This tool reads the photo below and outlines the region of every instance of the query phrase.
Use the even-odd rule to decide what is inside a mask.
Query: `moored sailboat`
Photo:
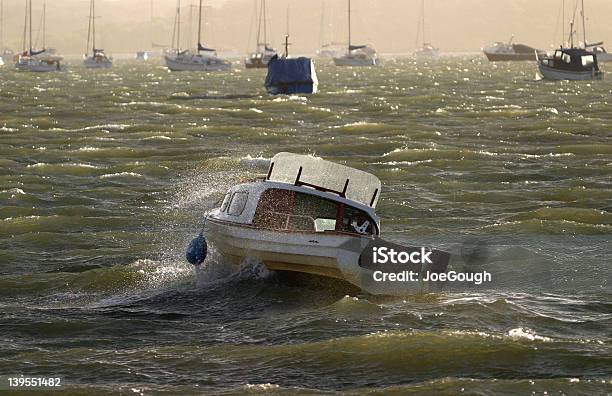
[[[582,5],[581,13],[582,17],[583,43],[583,47],[574,45],[576,32],[574,28],[574,21],[570,21],[570,32],[569,39],[570,45],[567,49],[562,46],[554,52],[552,56],[548,56],[538,60],[538,66],[540,74],[544,79],[555,80],[599,80],[603,78],[603,72],[599,69],[598,57],[596,51],[590,51],[587,49],[601,43],[588,45],[586,34],[586,19],[584,9],[584,0],[580,0]]]
[[[169,70],[174,71],[204,71],[208,72],[217,71],[228,71],[232,68],[230,63],[218,57],[214,49],[208,48],[201,43],[202,17],[202,0],[200,0],[199,5],[198,36],[197,50],[195,53],[190,50],[180,50],[180,6],[181,8],[180,0],[178,0],[177,12],[175,22],[175,26],[176,46],[174,50],[170,51],[165,54],[165,61]]]
[[[49,54],[46,54],[47,50],[43,46],[43,50],[35,50],[32,37],[32,0],[26,0],[24,27],[24,35],[23,39],[24,45],[24,51],[16,57],[15,68],[20,71],[41,72],[48,72],[61,70],[60,60],[63,58]],[[26,41],[28,41],[28,45],[26,47]],[[25,38],[27,34],[28,39]]]
[[[343,56],[335,57],[333,59],[336,66],[376,66],[380,64],[375,50],[367,45],[352,45],[351,16],[351,0],[348,0],[348,46],[347,51]]]
[[[90,0],[90,8],[89,23],[87,43],[87,52],[91,41],[92,45],[92,52],[91,57],[88,52],[84,55],[84,67],[91,69],[111,68],[113,65],[113,60],[105,54],[104,50],[96,48],[96,40],[95,7],[95,0]]]
[[[435,59],[439,57],[439,49],[435,47],[430,43],[426,41],[425,16],[425,0],[422,0],[421,11],[420,17],[419,24],[417,28],[416,45],[416,49],[414,53],[415,57],[420,58]],[[419,42],[422,44],[419,47]]]
[[[245,61],[245,66],[247,69],[254,68],[266,68],[270,59],[276,55],[276,50],[270,46],[267,39],[268,35],[267,28],[267,21],[266,0],[261,0],[258,14],[257,31],[257,43],[255,52],[251,53]],[[261,41],[263,32],[263,41]]]

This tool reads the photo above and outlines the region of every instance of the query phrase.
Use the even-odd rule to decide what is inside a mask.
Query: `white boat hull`
[[[231,64],[228,63],[215,58],[206,58],[202,61],[181,60],[170,56],[165,56],[165,61],[169,70],[174,71],[196,71],[205,72],[228,71],[231,69]]]
[[[205,232],[207,239],[224,258],[232,260],[237,266],[248,259],[260,260],[269,270],[295,272],[341,279],[371,294],[392,295],[401,295],[431,291],[433,286],[425,282],[406,282],[399,284],[392,282],[378,282],[374,280],[374,271],[360,266],[360,257],[364,250],[375,240],[373,236],[359,236],[336,233],[291,232],[268,230],[245,225],[216,220],[209,217],[206,223]]]
[[[107,59],[103,60],[98,60],[90,58],[89,58],[84,61],[84,66],[89,69],[107,69],[112,68],[113,64],[112,60]]]
[[[35,61],[33,62],[29,62],[25,63],[21,62],[17,63],[15,66],[18,71],[37,72],[50,72],[57,71],[61,70],[57,63],[51,63]]]
[[[373,58],[351,57],[343,56],[341,57],[337,57],[333,59],[336,66],[352,66],[359,67],[376,66],[380,65],[377,58]]]
[[[588,80],[598,80],[603,78],[603,73],[600,71],[590,71],[578,72],[562,70],[554,69],[550,67],[545,66],[540,63],[539,68],[540,73],[544,79],[553,80],[573,80],[577,81]]]
[[[371,239],[366,237],[362,238],[348,235],[315,233],[274,231],[220,221],[209,218],[206,225],[208,239],[212,242],[218,251],[224,255],[240,259],[251,258],[259,259],[272,270],[281,270],[302,272],[338,278],[343,278],[338,266],[339,256],[347,252],[342,251],[342,245],[352,240],[365,239],[365,246]]]

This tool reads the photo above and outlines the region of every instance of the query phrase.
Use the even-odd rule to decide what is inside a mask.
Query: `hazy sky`
[[[516,41],[546,49],[561,43],[561,0],[425,0],[426,6],[426,38],[444,51],[477,51],[489,42],[507,40],[514,34]],[[153,0],[153,23],[150,22],[150,0],[97,0],[98,20],[98,39],[109,53],[123,53],[150,48],[152,42],[170,45],[176,0]],[[323,40],[346,41],[347,29],[346,0],[267,0],[272,44],[280,48],[287,25],[287,11],[289,11],[289,26],[293,51],[299,53],[314,52]],[[412,52],[414,48],[421,0],[353,0],[353,42],[358,43],[370,43],[380,52]],[[204,42],[220,50],[233,50],[243,53],[254,46],[255,0],[204,0],[207,6]],[[89,0],[47,0],[47,44],[66,54],[81,53],[85,50]],[[585,0],[588,38],[592,41],[605,40],[612,48],[612,0]],[[15,49],[22,47],[25,0],[4,0],[4,43]],[[190,3],[197,4],[199,0],[182,0],[184,46],[195,45],[196,20],[190,17]],[[33,4],[36,36],[44,0],[32,0]],[[575,0],[566,0],[565,26],[572,17]],[[323,8],[325,13],[321,24]]]

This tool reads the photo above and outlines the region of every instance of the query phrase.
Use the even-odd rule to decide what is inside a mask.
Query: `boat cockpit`
[[[263,180],[233,186],[226,195],[220,208],[210,214],[210,219],[260,229],[289,232],[332,233],[353,234],[361,236],[372,236],[380,234],[380,221],[374,211],[380,190],[380,181],[370,174],[315,158],[286,153],[281,153],[272,160],[268,176]],[[287,180],[293,173],[293,183]],[[323,174],[316,173],[323,170]]]

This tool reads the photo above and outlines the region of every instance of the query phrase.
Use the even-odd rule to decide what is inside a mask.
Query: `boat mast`
[[[581,8],[583,31],[583,41],[585,49],[587,48],[586,28],[586,21],[584,4],[584,0],[581,0]]]
[[[266,50],[268,46],[267,33],[267,12],[266,1],[262,0],[263,14],[263,20],[264,40],[264,50]]]
[[[22,43],[23,43],[22,47],[24,51],[27,49],[26,37],[27,33],[27,25],[28,5],[28,0],[25,0],[25,16],[24,23],[23,38]]]
[[[94,56],[95,55],[96,49],[96,39],[95,10],[95,0],[92,0],[92,40],[93,46],[92,51]]]
[[[177,28],[177,52],[180,52],[180,40],[181,20],[181,2],[182,1],[178,0],[177,17],[176,22],[177,20],[176,30]]]
[[[425,4],[425,0],[422,0],[422,19],[421,23],[422,27],[422,37],[423,47],[425,44]]]
[[[43,36],[42,43],[42,48],[43,50],[46,49],[46,0],[43,4],[43,23],[42,27],[43,33],[42,31]]]
[[[201,35],[202,15],[202,0],[200,0],[199,3],[199,10],[198,15],[199,19],[198,24],[198,45],[197,43],[198,49],[198,55],[200,52],[200,48],[202,47],[200,43],[201,41]]]
[[[91,11],[92,11],[91,7],[92,5],[90,1],[90,9],[88,21],[88,32],[87,39],[86,52],[85,56],[87,57],[90,43],[91,31],[91,18],[92,14]]]
[[[351,34],[351,0],[348,0],[348,43],[349,53],[351,50],[352,45]]]
[[[33,51],[32,44],[32,0],[29,0],[29,50],[30,56],[32,53],[32,49]]]
[[[258,8],[257,3],[255,3],[255,7],[257,19],[257,36],[256,51],[259,52],[261,51],[261,35],[263,8],[263,4],[261,4]]]

